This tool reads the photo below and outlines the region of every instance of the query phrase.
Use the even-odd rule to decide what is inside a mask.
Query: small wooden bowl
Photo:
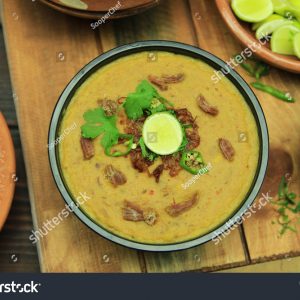
[[[3,116],[0,111],[0,231],[3,226],[9,212],[13,198],[15,186],[16,177],[15,173],[16,171],[16,165],[14,148],[12,139],[10,133],[9,129]]]
[[[259,43],[255,36],[255,32],[251,30],[251,24],[238,20],[231,9],[230,0],[215,0],[218,9],[221,15],[227,26],[231,32],[240,42],[243,46],[247,47],[255,42]],[[300,73],[300,60],[296,57],[277,54],[271,51],[269,44],[260,46],[262,48],[256,48],[255,56],[268,63],[278,68],[294,73]]]
[[[43,3],[63,13],[78,17],[90,19],[99,19],[105,15],[109,10],[117,5],[118,1],[112,0],[101,0],[103,1],[95,0],[79,0],[83,3],[87,5],[87,7],[82,9],[66,4],[67,3],[60,0],[39,0]],[[159,4],[160,0],[128,0],[124,1],[120,0],[121,5],[114,13],[109,16],[110,19],[115,19],[129,16],[137,14],[142,12],[155,6]]]

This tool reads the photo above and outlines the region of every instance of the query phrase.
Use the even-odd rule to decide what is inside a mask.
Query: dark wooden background
[[[27,188],[27,184],[21,145],[13,99],[13,93],[10,81],[2,27],[0,27],[0,109],[4,115],[7,121],[13,138],[16,151],[17,167],[17,174],[18,180],[16,184],[16,189],[12,207],[6,223],[3,229],[0,233],[0,272],[39,272],[39,266],[36,248],[29,240],[28,237],[33,227],[31,215],[29,197]]]

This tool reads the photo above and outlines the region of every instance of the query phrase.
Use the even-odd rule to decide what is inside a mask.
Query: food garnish
[[[276,201],[271,201],[271,203],[279,207],[277,210],[278,214],[277,222],[280,226],[279,234],[282,235],[288,230],[294,232],[298,232],[295,226],[295,223],[293,219],[300,220],[300,201],[296,201],[297,197],[295,193],[289,191],[288,182],[285,176],[283,176],[280,182],[278,192],[278,196]],[[295,218],[291,219],[290,216],[293,216],[294,214]]]
[[[134,138],[133,135],[125,134],[119,134],[118,141],[118,142],[119,143],[110,145],[105,148],[105,154],[108,156],[117,157],[121,156],[125,156],[132,150],[133,146],[133,142]],[[121,145],[125,147],[125,150],[120,150],[116,149],[116,146],[120,146]]]
[[[198,174],[201,169],[205,166],[204,163],[201,153],[197,151],[185,151],[187,152],[183,152],[183,153],[180,160],[180,165],[182,168],[195,175]]]
[[[250,84],[255,88],[265,92],[273,96],[286,102],[293,103],[295,102],[295,100],[289,93],[281,91],[269,85],[266,85],[260,82],[254,82]]]
[[[107,165],[104,170],[105,177],[115,186],[126,184],[127,180],[125,176],[122,172],[118,170],[113,166],[110,164],[111,165]]]
[[[87,138],[85,138],[81,137],[80,142],[83,153],[84,159],[91,159],[94,155],[95,154],[93,142],[91,139]]]
[[[118,107],[118,105],[116,101],[112,100],[105,99],[101,99],[99,100],[98,101],[98,105],[103,108],[104,111],[107,116],[112,116],[116,114]]]
[[[191,198],[191,199],[178,203],[176,203],[172,204],[165,209],[168,214],[173,217],[176,217],[182,214],[190,209],[197,203],[199,199],[199,195],[197,191]]]
[[[264,76],[268,75],[270,71],[270,66],[265,63],[260,61],[253,58],[249,59],[254,63],[254,65],[244,62],[240,63],[241,67],[242,67],[247,71],[249,75],[257,79],[257,81],[249,83],[255,88],[271,95],[286,102],[293,103],[295,102],[295,99],[289,94],[269,85],[263,84],[262,82],[258,81],[263,75]],[[234,57],[236,58],[239,54]]]
[[[156,108],[160,106],[159,112],[160,111],[166,110],[166,105],[172,106],[173,105],[161,96],[159,94],[155,88],[147,81],[143,80],[137,87],[135,92],[128,95],[123,105],[128,118],[135,120],[143,116],[145,111],[151,112],[151,110]],[[156,103],[159,102],[159,105]]]
[[[181,155],[180,153],[176,153],[172,155],[163,156],[162,158],[165,170],[169,170],[169,175],[172,177],[176,176],[182,169],[182,168],[179,163],[180,161]]]
[[[219,112],[217,108],[218,107],[212,106],[208,103],[203,95],[199,95],[197,99],[198,106],[199,106],[202,111],[211,115],[216,116]]]
[[[178,109],[173,109],[173,104],[161,96],[153,86],[147,81],[143,80],[138,85],[135,92],[129,94],[121,104],[117,101],[105,99],[98,101],[99,108],[86,111],[83,116],[85,124],[81,126],[82,139],[86,139],[90,146],[93,139],[100,137],[101,145],[103,146],[105,155],[113,157],[129,156],[133,167],[140,172],[146,172],[158,182],[164,170],[168,170],[171,177],[176,176],[182,168],[194,175],[196,168],[195,164],[192,168],[186,166],[190,163],[188,162],[180,164],[180,160],[184,161],[188,152],[198,147],[200,143],[200,139],[197,122],[188,109],[184,108]],[[160,79],[166,84],[181,82],[184,78],[183,74],[169,76],[163,75]],[[106,171],[111,181],[114,185],[124,184],[127,180],[122,180],[118,177],[112,176],[115,171],[111,165]],[[160,157],[162,162],[151,174],[148,168]],[[204,96],[201,105],[206,105],[207,113],[216,114],[217,109],[203,102]],[[122,120],[119,124],[124,126],[124,133],[120,132],[117,126],[117,116],[121,116]],[[125,109],[123,117],[121,109]]]
[[[235,61],[240,64],[243,69],[246,70],[249,75],[257,79],[257,80],[264,76],[268,75],[270,71],[270,66],[264,62],[261,61],[251,57],[252,58],[246,58],[250,61],[246,63],[245,61],[241,63],[238,62],[240,61],[236,58],[241,56],[240,54],[236,54],[234,57]]]
[[[167,112],[162,112],[151,115],[147,118],[144,123],[142,134],[143,134],[143,140],[146,146],[153,152],[160,155],[168,155],[177,152],[182,142],[183,138],[183,134],[181,125],[177,119],[171,114]]]
[[[223,155],[227,160],[232,161],[235,153],[234,149],[230,142],[230,141],[226,140],[228,139],[221,138],[219,140],[219,146],[223,154]]]

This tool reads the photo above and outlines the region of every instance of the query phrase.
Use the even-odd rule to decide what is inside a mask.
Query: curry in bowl
[[[58,157],[63,179],[74,199],[81,193],[85,193],[91,198],[79,207],[95,223],[117,236],[140,243],[160,245],[177,243],[197,238],[210,232],[228,220],[245,200],[255,179],[259,163],[260,143],[257,122],[243,95],[229,79],[224,77],[216,84],[212,79],[215,70],[205,62],[195,58],[166,51],[159,51],[152,53],[142,51],[121,57],[103,66],[91,74],[77,89],[63,113],[58,133],[59,136],[68,129],[73,128],[58,144]]]

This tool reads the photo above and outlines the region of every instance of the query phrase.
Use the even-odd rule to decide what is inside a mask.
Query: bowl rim
[[[152,251],[171,251],[182,250],[200,245],[212,240],[225,232],[239,221],[254,201],[261,187],[265,176],[268,163],[269,143],[269,139],[268,130],[264,114],[259,101],[250,87],[240,75],[234,70],[230,68],[226,76],[243,95],[246,102],[251,109],[252,113],[255,118],[259,136],[260,146],[259,159],[256,174],[248,193],[237,209],[223,222],[209,232],[199,237],[185,241],[167,244],[151,244],[133,241],[117,235],[109,231],[95,222],[83,211],[77,207],[63,181],[60,171],[58,153],[57,155],[58,143],[53,147],[48,147],[49,160],[53,177],[59,191],[67,205],[71,206],[76,216],[86,225],[101,236],[120,245],[139,250]],[[53,111],[50,124],[48,138],[48,146],[55,141],[59,129],[63,111],[70,101],[78,87],[95,71],[107,64],[119,58],[138,52],[149,52],[162,51],[171,52],[197,58],[207,63],[216,70],[226,68],[226,63],[222,60],[214,55],[204,50],[194,46],[174,41],[158,40],[146,40],[120,46],[110,50],[100,55],[91,61],[78,72],[68,84],[60,96]],[[226,224],[231,220],[230,225]]]

